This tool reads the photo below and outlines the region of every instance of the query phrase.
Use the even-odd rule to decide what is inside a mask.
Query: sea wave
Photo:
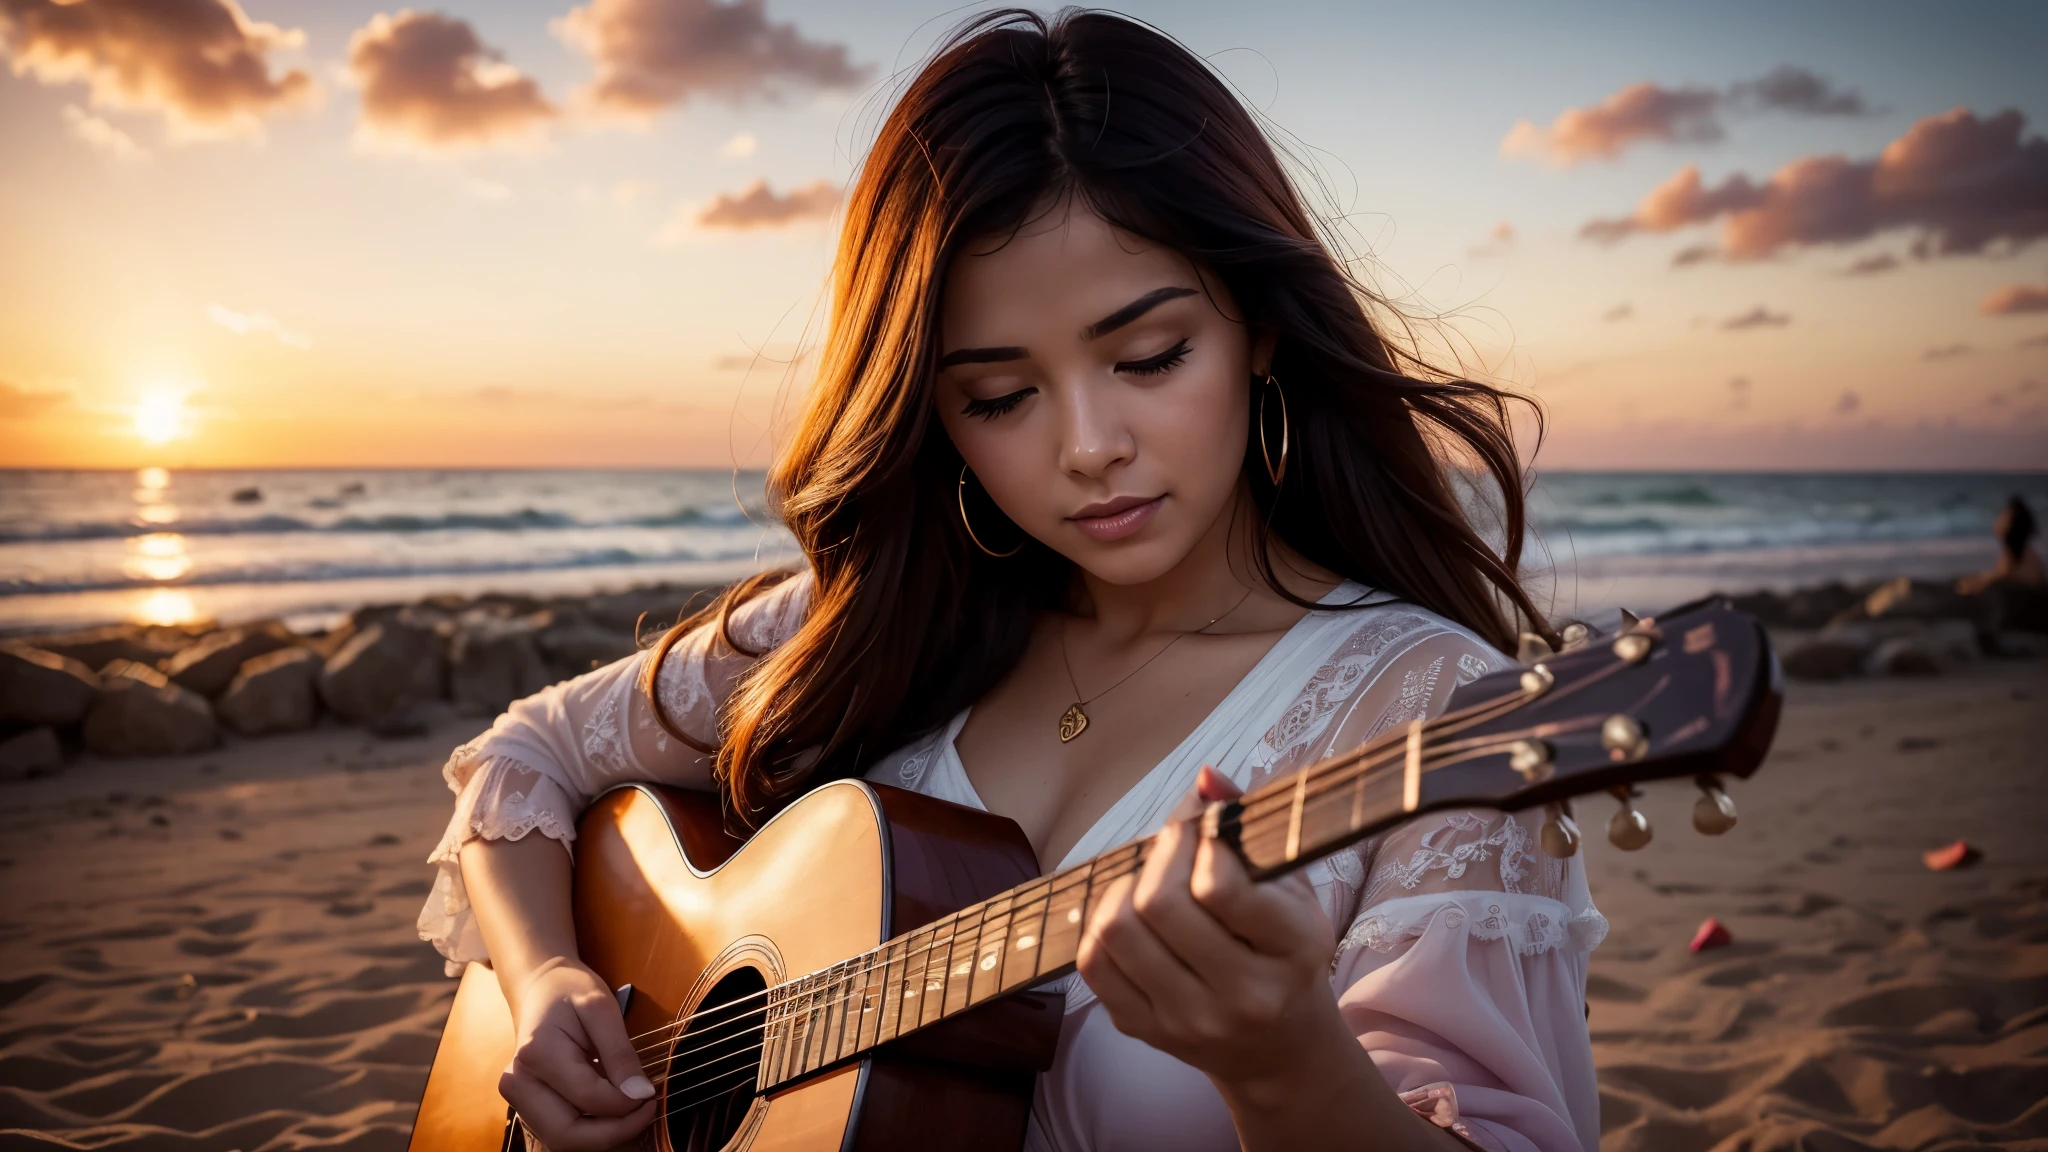
[[[129,538],[166,532],[192,536],[280,535],[306,533],[364,534],[379,533],[417,534],[433,532],[516,532],[607,528],[734,527],[766,522],[761,510],[735,507],[707,508],[693,506],[658,515],[616,519],[585,520],[566,513],[528,508],[506,513],[451,513],[425,516],[397,514],[343,517],[326,522],[276,514],[239,518],[192,519],[158,524],[131,520],[54,523],[0,526],[0,544],[9,544]]]
[[[771,544],[766,552],[753,546],[728,548],[683,548],[653,552],[637,552],[621,547],[599,547],[563,555],[540,558],[505,557],[469,559],[443,555],[419,563],[346,561],[299,563],[289,566],[230,563],[195,572],[179,580],[163,581],[111,573],[101,576],[41,578],[35,575],[0,576],[0,597],[167,587],[183,587],[261,583],[294,583],[430,576],[482,576],[602,567],[644,567],[702,562],[726,562],[771,556],[778,550]]]

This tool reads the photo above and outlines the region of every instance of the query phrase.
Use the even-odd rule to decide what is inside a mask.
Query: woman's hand
[[[1191,821],[1176,818],[1162,830],[1140,874],[1113,882],[1091,919],[1080,947],[1077,966],[1120,1030],[1207,1073],[1228,1096],[1259,1097],[1275,1086],[1296,1082],[1305,1061],[1327,1061],[1336,1045],[1359,1051],[1339,1013],[1327,976],[1334,932],[1303,872],[1265,884],[1252,883],[1234,852],[1202,837]],[[1230,798],[1238,790],[1206,767],[1196,788],[1199,801]]]
[[[644,1074],[614,996],[597,975],[574,960],[560,959],[539,964],[510,995],[516,1031],[515,1053],[498,1086],[531,1132],[552,1152],[589,1152],[616,1147],[646,1127],[654,1119],[656,1090]]]

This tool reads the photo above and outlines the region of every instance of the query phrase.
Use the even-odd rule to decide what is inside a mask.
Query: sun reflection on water
[[[181,625],[197,622],[200,614],[190,594],[181,590],[160,588],[148,591],[137,598],[128,614],[135,622],[153,625]]]
[[[129,554],[124,563],[124,570],[133,578],[164,582],[175,581],[187,575],[193,567],[193,562],[185,550],[185,540],[181,534],[169,532],[158,532],[128,539]]]

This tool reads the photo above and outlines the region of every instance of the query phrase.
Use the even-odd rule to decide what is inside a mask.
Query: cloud
[[[2016,346],[2021,348],[2042,347],[2048,347],[2048,332],[2038,335],[2026,338],[2019,341]]]
[[[689,205],[679,206],[675,214],[656,236],[657,243],[675,244],[694,231],[735,230],[781,227],[809,219],[821,219],[829,216],[840,200],[841,189],[828,181],[821,180],[780,195],[773,192],[765,180],[758,180],[738,194],[722,193],[700,209]]]
[[[30,419],[62,405],[69,400],[71,394],[68,389],[42,390],[31,390],[0,379],[0,420]]]
[[[1622,303],[1604,312],[1601,317],[1603,321],[1612,322],[1624,321],[1630,319],[1635,315],[1632,305],[1627,303]]]
[[[1749,399],[1752,383],[1747,377],[1736,377],[1729,380],[1728,387],[1730,395],[1730,407],[1735,410],[1746,410]]]
[[[2048,312],[2048,285],[2009,284],[2000,287],[1988,294],[1980,303],[1980,312],[1985,315],[2015,315]]]
[[[542,134],[558,113],[533,80],[503,62],[496,51],[485,46],[468,22],[444,15],[405,10],[393,15],[378,13],[351,36],[347,72],[361,92],[363,130],[372,139],[435,149],[529,141]]]
[[[757,150],[758,142],[755,136],[747,132],[740,132],[720,146],[719,155],[731,158],[744,158],[752,156]]]
[[[1760,108],[1812,116],[1862,116],[1871,111],[1860,95],[1852,90],[1839,89],[1809,70],[1787,64],[1756,80],[1735,85],[1729,91],[1729,96],[1739,103],[1750,104]]]
[[[207,318],[216,324],[238,335],[249,335],[253,333],[269,334],[282,344],[304,350],[312,345],[308,335],[284,327],[276,318],[262,312],[240,313],[217,303],[210,303],[204,311]]]
[[[248,19],[235,0],[95,0],[85,3],[51,0],[0,0],[0,45],[16,75],[31,73],[45,85],[85,80],[95,105],[162,112],[177,136],[247,135],[259,131],[261,117],[312,98],[315,86],[305,71],[295,69],[273,76],[267,54],[303,45],[303,33]]]
[[[552,23],[557,36],[594,59],[597,74],[579,95],[597,110],[642,118],[698,94],[733,100],[769,95],[783,85],[849,89],[865,81],[871,69],[850,63],[846,46],[805,39],[791,23],[770,23],[764,0],[591,0]]]
[[[1693,245],[1685,248],[1674,254],[1671,262],[1673,267],[1685,267],[1714,260],[1720,255],[1713,245]]]
[[[1834,413],[1841,416],[1849,416],[1855,414],[1861,407],[1860,395],[1853,391],[1844,391],[1834,404],[1833,409]]]
[[[72,135],[110,158],[123,163],[136,163],[148,160],[152,154],[120,129],[109,122],[74,105],[66,104],[62,111],[63,118]]]
[[[1517,237],[1517,231],[1511,222],[1503,220],[1490,229],[1486,241],[1469,248],[1469,255],[1474,258],[1484,258],[1503,255],[1512,250]]]
[[[1765,110],[1817,116],[1862,115],[1869,110],[1856,92],[1839,89],[1807,69],[1787,65],[1757,79],[1733,85],[1724,91],[1706,87],[1667,88],[1647,81],[1629,85],[1588,108],[1566,108],[1545,128],[1525,119],[1517,121],[1500,142],[1501,155],[1540,158],[1559,168],[1591,160],[1614,158],[1636,143],[1653,140],[1669,143],[1715,143],[1727,135],[1721,116],[1726,110]]]
[[[2022,136],[2024,115],[2011,109],[1983,118],[1959,108],[1918,121],[1872,160],[1853,161],[1840,156],[1807,156],[1786,164],[1761,185],[1740,172],[1709,188],[1695,165],[1688,165],[1644,197],[1629,217],[1593,220],[1580,229],[1583,238],[1610,243],[1637,233],[1664,233],[1721,219],[1718,256],[1739,261],[1763,259],[1791,247],[1859,242],[1885,230],[1911,229],[1921,234],[1914,247],[1917,255],[1975,254],[2000,241],[2020,245],[2048,235],[2048,139]]]
[[[1786,313],[1775,313],[1762,306],[1758,306],[1747,312],[1723,320],[1718,326],[1724,331],[1737,331],[1773,327],[1783,327],[1790,324],[1791,316]]]
[[[655,185],[649,180],[625,180],[615,184],[610,191],[610,197],[615,204],[622,206],[628,205],[652,195],[655,191]]]
[[[1849,276],[1863,276],[1880,274],[1898,268],[1902,262],[1895,256],[1889,253],[1880,253],[1859,258],[1843,270],[1843,274]]]
[[[1970,355],[1975,351],[1970,345],[1962,343],[1953,343],[1948,345],[1928,349],[1922,353],[1921,359],[1928,361],[1938,361],[1958,358]]]

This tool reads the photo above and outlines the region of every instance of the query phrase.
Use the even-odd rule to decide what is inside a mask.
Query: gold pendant
[[[1084,732],[1088,726],[1090,720],[1080,704],[1076,701],[1060,717],[1059,734],[1062,743],[1070,742]]]

